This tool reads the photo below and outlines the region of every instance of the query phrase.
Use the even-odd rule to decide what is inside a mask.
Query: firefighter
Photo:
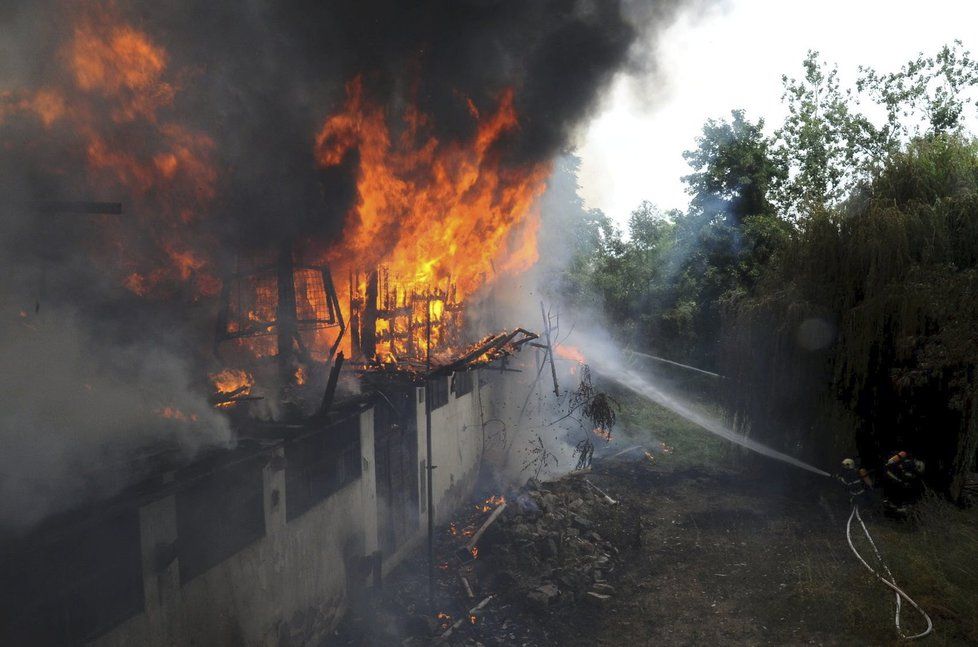
[[[840,481],[844,484],[849,495],[853,503],[866,503],[870,493],[873,488],[873,481],[868,471],[862,467],[856,468],[856,462],[851,458],[847,458],[842,461],[842,472],[838,477]]]
[[[900,515],[906,515],[908,511],[908,506],[920,496],[922,489],[922,482],[921,477],[924,471],[924,461],[915,460],[905,449],[892,454],[885,462],[883,468],[883,502],[887,511]]]

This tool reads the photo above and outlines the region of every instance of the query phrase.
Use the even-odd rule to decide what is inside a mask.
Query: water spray
[[[928,614],[906,593],[896,585],[895,579],[884,561],[868,529],[859,514],[858,506],[854,503],[846,528],[846,534],[849,547],[861,563],[882,583],[894,592],[896,601],[894,621],[897,633],[903,640],[912,640],[924,637],[933,632],[933,624]],[[620,367],[614,367],[608,362],[603,373],[615,382],[639,395],[664,407],[713,434],[731,441],[752,451],[823,476],[832,477],[829,473],[735,432],[719,422],[695,410],[674,396],[668,394],[634,371]],[[857,550],[853,542],[851,530],[853,518],[857,519],[885,576],[871,566]],[[926,622],[926,628],[918,634],[908,634],[901,628],[901,606],[904,599],[917,611]],[[678,365],[705,373],[700,368]]]
[[[635,393],[672,411],[678,415],[717,436],[728,440],[749,450],[823,476],[830,477],[829,473],[796,458],[776,450],[736,432],[719,422],[695,410],[674,396],[668,394],[634,371],[620,366],[612,366],[599,360],[595,363],[603,375]]]
[[[664,358],[636,351],[625,349],[626,353],[676,367],[692,371],[701,374],[720,379],[726,379],[722,375],[692,366]]]

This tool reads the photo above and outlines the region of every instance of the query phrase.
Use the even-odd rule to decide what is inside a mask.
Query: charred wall
[[[390,387],[369,406],[342,415],[327,426],[298,432],[283,427],[283,436],[245,442],[237,450],[220,452],[175,471],[167,472],[92,511],[80,510],[63,524],[46,527],[19,541],[3,543],[0,559],[0,643],[13,644],[171,645],[306,644],[323,640],[345,611],[351,588],[365,586],[378,554],[387,573],[425,538],[426,504],[425,389],[408,386]],[[480,399],[490,395],[476,372],[439,378],[434,387],[444,394],[432,403],[435,517],[443,521],[470,495],[475,484],[482,447]]]

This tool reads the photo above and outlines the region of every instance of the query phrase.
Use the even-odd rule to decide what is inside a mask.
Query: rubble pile
[[[573,633],[580,624],[592,623],[609,609],[613,612],[616,599],[615,579],[631,549],[638,546],[641,528],[636,511],[601,491],[596,481],[601,476],[585,469],[545,483],[531,478],[523,487],[505,494],[477,497],[451,522],[435,531],[434,608],[427,606],[426,551],[418,549],[378,588],[354,603],[330,644],[354,646],[388,644],[406,647],[433,644],[470,647],[530,646],[560,643],[553,633]]]
[[[610,578],[620,563],[622,552],[638,543],[640,534],[636,525],[627,523],[628,515],[621,504],[599,490],[584,473],[575,473],[555,481],[544,483],[531,478],[521,490],[509,498],[509,503],[498,519],[485,533],[481,542],[480,553],[491,566],[492,588],[514,604],[522,598],[529,610],[537,612],[559,612],[583,601],[599,607],[607,605],[613,600],[615,590]]]

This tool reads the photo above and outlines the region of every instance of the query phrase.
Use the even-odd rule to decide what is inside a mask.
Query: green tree
[[[750,291],[758,275],[756,268],[764,265],[777,248],[779,239],[787,235],[789,225],[779,218],[769,198],[772,184],[785,176],[784,167],[771,155],[770,142],[763,132],[764,121],[750,122],[742,110],[734,110],[730,120],[706,122],[696,147],[683,155],[694,171],[683,178],[691,197],[689,212],[675,216],[675,241],[669,261],[673,280],[668,290],[671,296],[669,307],[663,314],[663,330],[669,332],[672,351],[680,350],[684,359],[708,365],[713,365],[720,332],[722,303],[733,295]]]
[[[978,95],[974,90],[978,82],[978,63],[959,40],[951,44],[943,46],[936,55],[929,57],[920,54],[895,72],[882,74],[869,67],[861,67],[857,87],[858,91],[868,95],[886,110],[887,119],[884,131],[892,146],[904,143],[915,137],[961,132],[969,108],[978,105]]]
[[[892,73],[880,73],[871,68],[861,66],[855,88],[842,88],[837,67],[824,62],[816,51],[810,51],[803,63],[802,78],[782,77],[784,92],[782,99],[788,110],[788,116],[775,134],[774,153],[788,173],[775,179],[773,193],[780,209],[786,214],[796,218],[824,207],[836,205],[880,171],[888,159],[913,139],[961,131],[967,116],[978,100],[978,64],[957,40],[931,57],[920,55]],[[863,111],[864,107],[884,110],[885,120],[874,119]]]
[[[777,201],[784,212],[793,217],[821,206],[838,202],[852,190],[871,168],[891,151],[891,142],[886,133],[875,127],[869,119],[858,111],[858,101],[852,90],[840,87],[837,66],[830,66],[820,59],[818,52],[810,50],[803,63],[804,77],[797,79],[783,75],[784,92],[782,99],[789,111],[785,121],[775,133],[775,154],[788,172],[777,179]]]
[[[731,225],[740,226],[748,216],[773,212],[768,198],[772,184],[785,176],[784,167],[770,155],[770,144],[763,132],[764,124],[763,119],[753,123],[746,118],[743,110],[733,110],[729,121],[707,120],[695,149],[684,152],[684,158],[694,172],[682,177],[691,196],[691,210],[709,218],[722,217]]]

